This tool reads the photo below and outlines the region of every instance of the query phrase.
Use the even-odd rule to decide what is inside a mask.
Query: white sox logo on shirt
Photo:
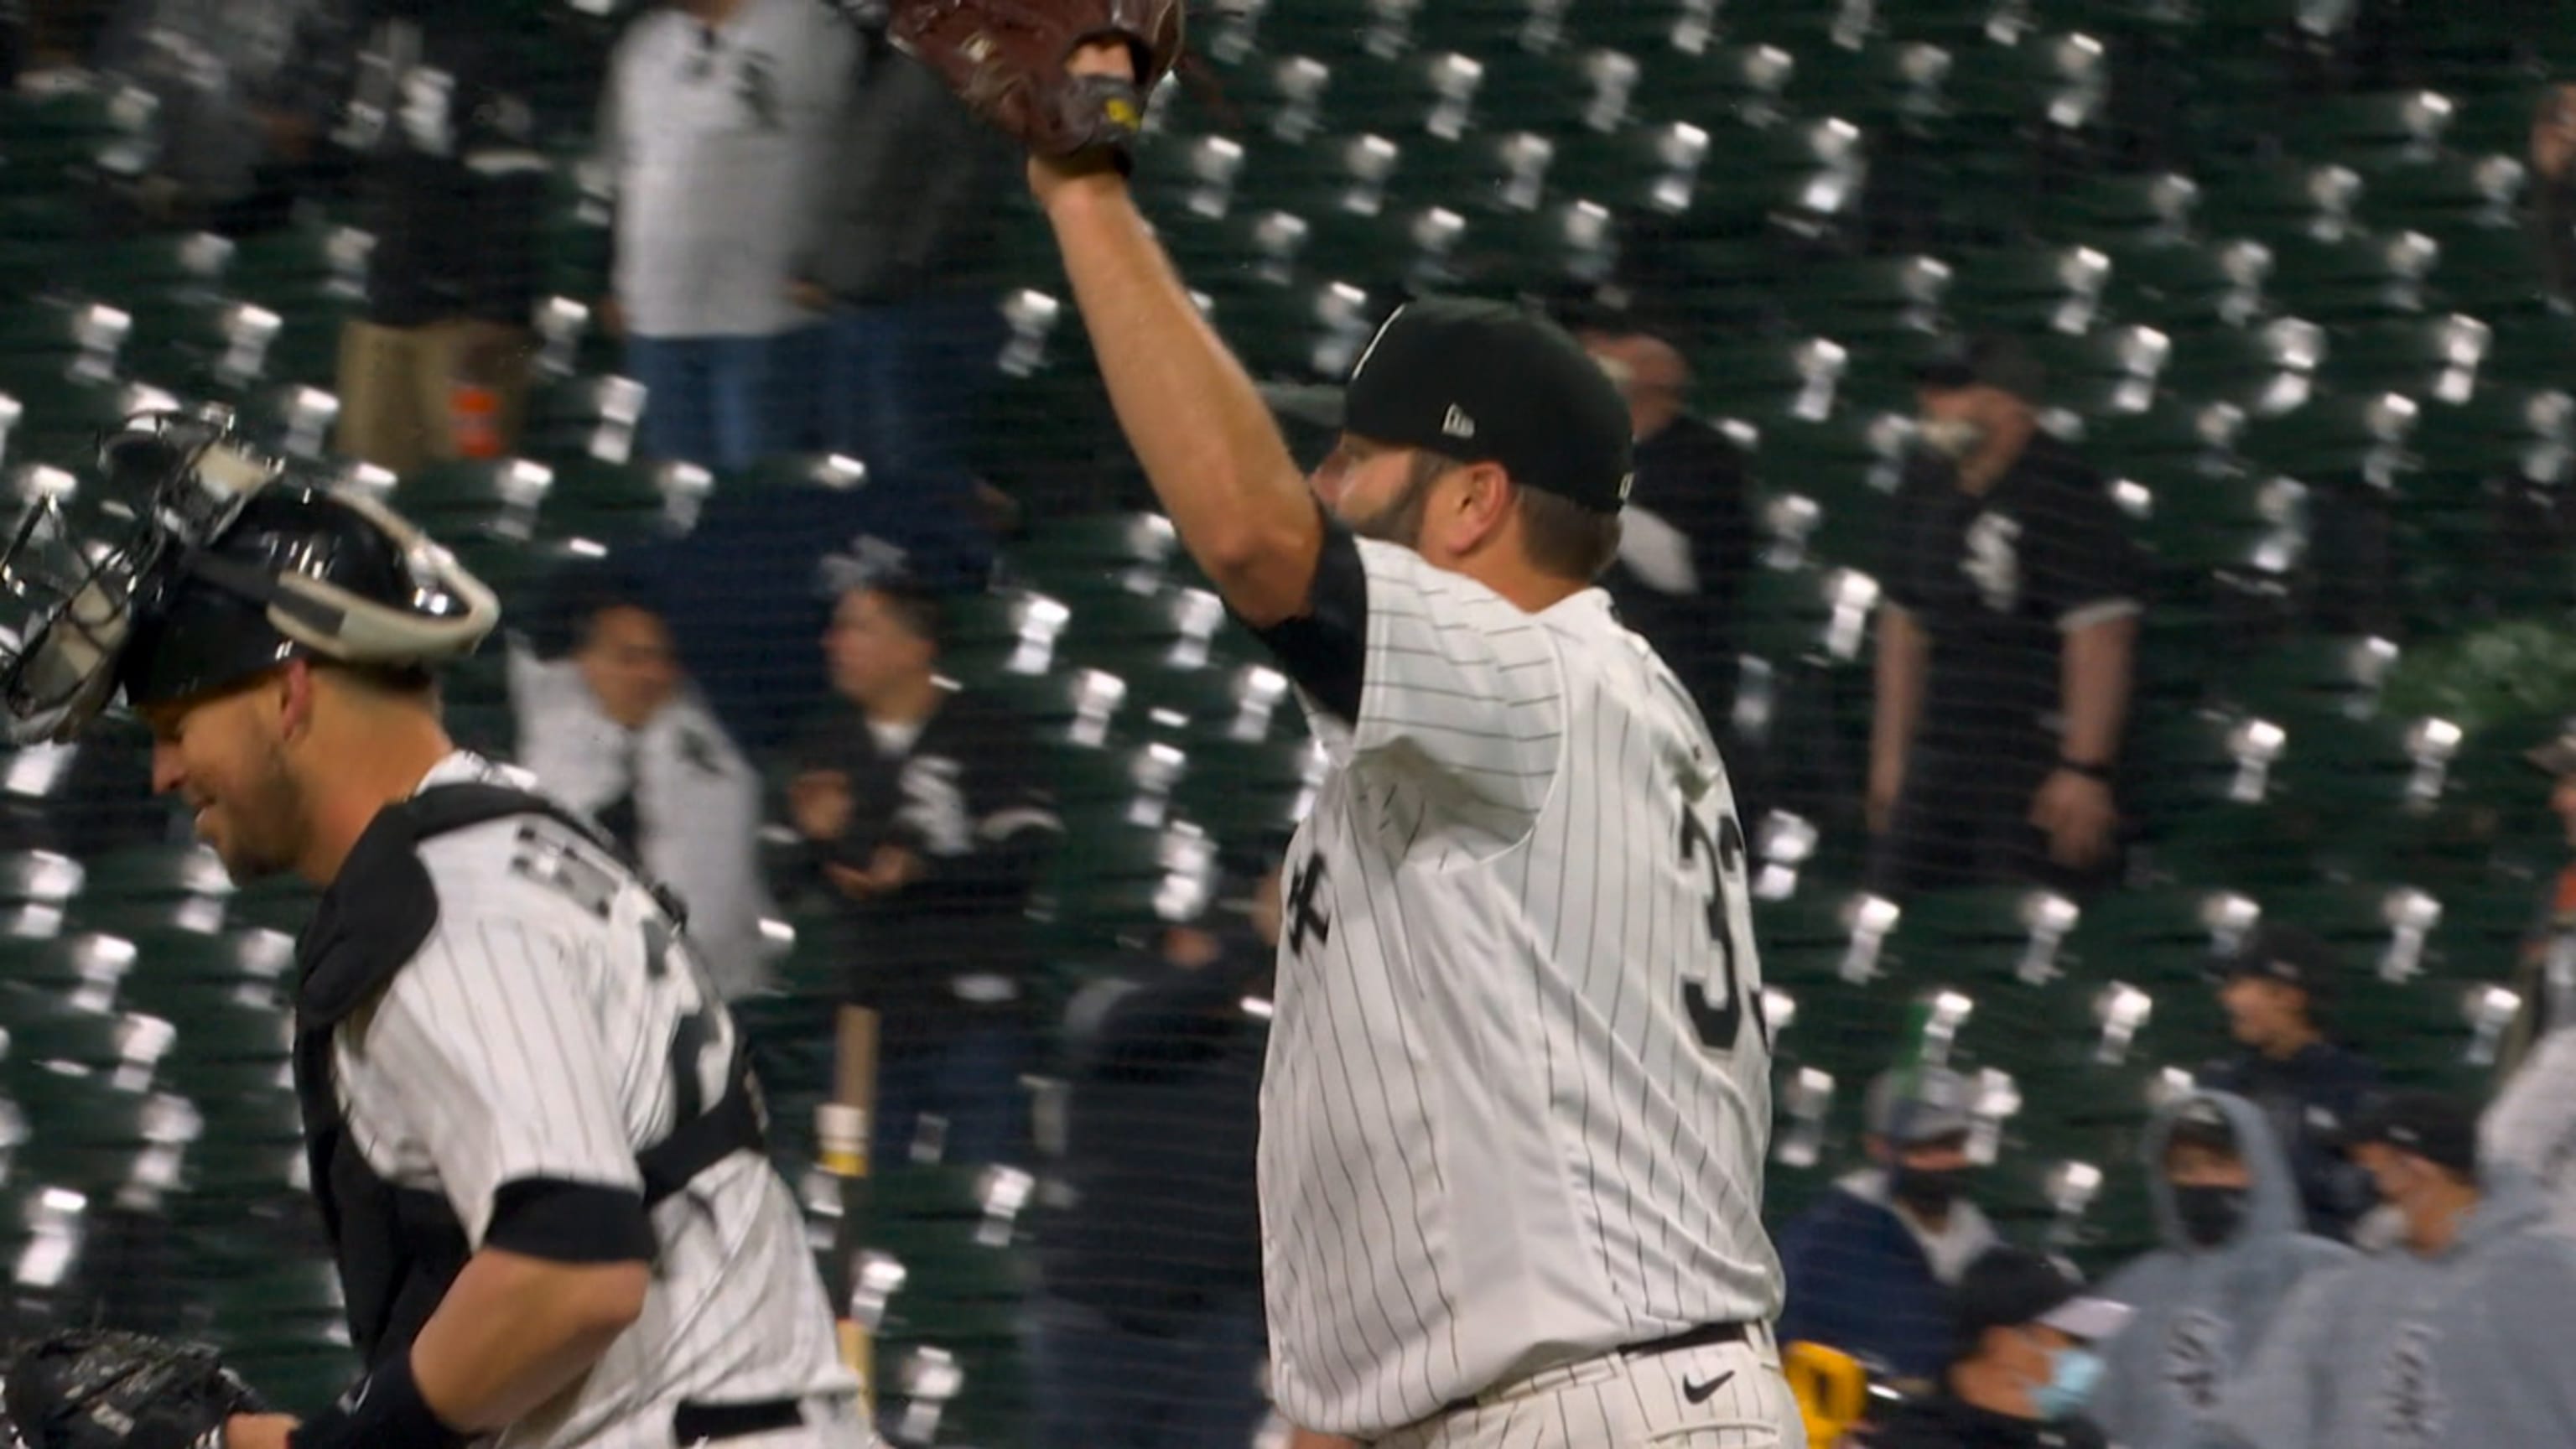
[[[2162,1377],[2175,1394],[2196,1413],[2215,1409],[2219,1390],[2225,1376],[2222,1363],[2228,1337],[2225,1321],[2206,1312],[2188,1312],[2177,1317],[2166,1335],[2161,1366]]]
[[[2374,1387],[2374,1417],[2381,1429],[2380,1443],[2390,1449],[2423,1449],[2444,1442],[2448,1405],[2435,1374],[2432,1358],[2435,1329],[2420,1322],[2401,1326],[2383,1364],[2379,1381]]]
[[[1966,534],[1967,557],[1961,563],[1962,571],[1975,584],[1987,608],[1998,613],[2009,613],[2016,607],[2021,581],[2017,545],[2023,527],[2018,520],[1994,512],[1980,514]]]

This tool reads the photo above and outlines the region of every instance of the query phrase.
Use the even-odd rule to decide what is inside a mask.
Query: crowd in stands
[[[956,1164],[1034,1168],[1031,1442],[1051,1445],[1246,1445],[1265,1416],[1253,1152],[1267,982],[1284,912],[1274,829],[1217,840],[1211,881],[1061,996],[1044,988],[1052,863],[1087,849],[1020,704],[961,681],[959,621],[1049,524],[979,475],[973,422],[1016,340],[1005,267],[1018,162],[858,6],[810,0],[680,0],[634,7],[571,90],[551,68],[575,8],[472,0],[0,2],[0,57],[22,95],[109,77],[155,96],[157,148],[102,208],[119,235],[206,231],[247,245],[329,201],[370,233],[362,299],[340,325],[331,462],[401,477],[520,452],[549,349],[575,349],[642,387],[625,417],[636,461],[733,480],[787,467],[805,487],[715,487],[684,534],[568,553],[512,600],[505,749],[674,887],[729,998],[778,997],[783,921],[882,1032],[870,1155],[879,1174]],[[1836,1350],[1914,1397],[1867,1441],[1891,1449],[2039,1443],[2157,1449],[2576,1443],[2576,1389],[2558,1333],[2576,1278],[2576,862],[2549,878],[2521,959],[2492,965],[2518,1008],[2494,1051],[2503,1090],[2483,1116],[2457,1092],[2392,1091],[2344,1016],[2350,947],[2269,919],[2211,953],[2190,1077],[2119,1141],[2143,1171],[2111,1174],[2148,1224],[2116,1271],[2088,1288],[2002,1209],[1990,1084],[1894,1034],[1872,1044],[1858,1164],[1775,1218],[1789,1288],[1781,1339]],[[1769,510],[1786,485],[1741,426],[1695,412],[1693,362],[1728,340],[1657,298],[1690,289],[1670,249],[1639,238],[1636,277],[1552,296],[1630,403],[1638,468],[1607,590],[1727,740],[1748,818],[1784,822],[1765,860],[1792,869],[1795,822],[1837,813],[1862,821],[1867,898],[1893,907],[2002,889],[2085,905],[2140,885],[2128,742],[2163,724],[2142,672],[2160,598],[2133,514],[2064,412],[2043,344],[1997,331],[1950,337],[1905,362],[1910,438],[1875,501],[1866,742],[1858,774],[1807,771],[1781,733],[1779,680],[1749,664],[1748,599],[1793,531]],[[2533,287],[2576,306],[2576,84],[2537,99],[2523,206]],[[2403,69],[2403,5],[2361,3],[2283,52],[2301,95],[2377,86]],[[73,854],[171,833],[158,815],[112,804],[139,789],[131,751],[88,750],[37,839]],[[1892,154],[1865,231],[1883,253],[1908,251],[1938,204],[1905,191],[1924,158]],[[605,213],[606,256],[569,260],[545,216],[569,173]],[[2536,750],[2526,792],[2552,791],[2576,861],[2576,736]],[[2139,126],[2127,165],[2159,164],[2154,126]],[[1809,1013],[1790,1037],[1847,1029]]]

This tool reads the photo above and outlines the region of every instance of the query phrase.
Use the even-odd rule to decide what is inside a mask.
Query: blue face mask
[[[2098,1354],[2087,1348],[2069,1347],[2053,1354],[2051,1379],[2032,1393],[2033,1406],[2044,1420],[2058,1420],[2072,1415],[2086,1403],[2102,1376],[2105,1364]]]

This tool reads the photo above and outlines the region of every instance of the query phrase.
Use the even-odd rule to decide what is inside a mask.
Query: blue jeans
[[[995,374],[1007,330],[994,299],[981,295],[943,294],[890,303],[843,306],[828,320],[819,412],[824,447],[859,459],[881,474],[910,479],[954,476],[966,466],[960,445],[971,429],[973,409]]]
[[[1265,1354],[1262,1307],[1255,1296],[1187,1316],[1168,1335],[1140,1332],[1091,1307],[1044,1296],[1034,1306],[1035,1338],[1031,1364],[1038,1430],[1031,1449],[1246,1449],[1269,1411],[1255,1376]]]
[[[916,1143],[937,1143],[937,1161],[959,1165],[1018,1161],[1026,1157],[1025,1110],[1019,1079],[1026,1054],[1021,1031],[1007,1026],[973,1026],[930,1044],[890,1049],[880,1062],[871,1158],[872,1170],[896,1171],[912,1161]]]
[[[639,429],[639,450],[653,460],[690,462],[713,469],[737,471],[784,445],[781,420],[793,412],[794,403],[780,395],[780,387],[794,384],[796,371],[777,366],[785,339],[770,337],[629,337],[626,348],[628,371],[648,389]]]

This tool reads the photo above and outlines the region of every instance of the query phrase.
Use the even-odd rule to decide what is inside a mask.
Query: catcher
[[[31,515],[0,574],[35,609],[0,655],[0,704],[17,739],[69,739],[118,692],[155,730],[155,787],[195,806],[197,832],[241,881],[292,870],[324,891],[295,967],[296,1073],[316,1194],[366,1373],[334,1403],[270,1413],[199,1350],[116,1337],[56,1341],[20,1355],[7,1377],[9,1415],[31,1448],[442,1449],[467,1443],[643,1449],[692,1444],[850,1449],[870,1443],[794,1199],[762,1151],[763,1116],[731,1022],[663,894],[637,876],[592,824],[528,789],[523,776],[455,748],[440,726],[434,666],[472,650],[498,618],[494,597],[447,553],[368,496],[300,487],[235,440],[218,419],[158,418],[110,442],[99,508]]]

